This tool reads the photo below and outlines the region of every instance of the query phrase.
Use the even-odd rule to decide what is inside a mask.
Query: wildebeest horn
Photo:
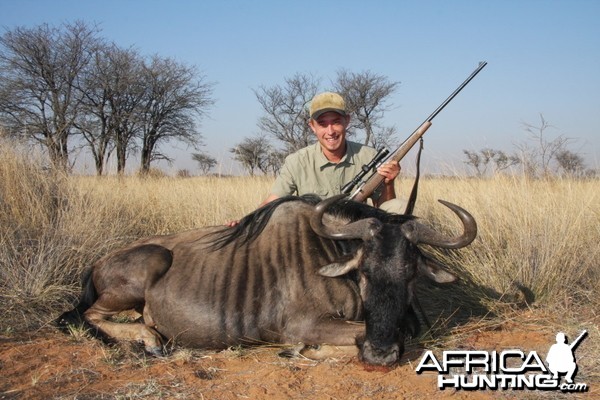
[[[338,225],[334,227],[324,225],[322,219],[325,212],[328,207],[339,200],[347,196],[346,194],[341,194],[324,200],[318,203],[315,207],[315,213],[311,216],[310,224],[315,233],[323,237],[339,240],[344,239],[359,239],[366,240],[376,235],[382,229],[382,223],[378,220],[374,218],[368,218],[364,219],[344,225]]]
[[[464,231],[460,236],[452,237],[444,236],[428,227],[419,223],[414,219],[403,224],[401,228],[403,233],[408,240],[414,244],[426,244],[438,247],[450,249],[456,249],[464,247],[471,243],[475,238],[477,234],[477,227],[476,222],[472,215],[462,208],[456,205],[443,200],[437,200],[442,204],[449,208],[459,217],[463,224]]]

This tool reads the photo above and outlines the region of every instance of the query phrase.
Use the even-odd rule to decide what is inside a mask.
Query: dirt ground
[[[429,373],[418,375],[415,371],[425,349],[409,346],[401,364],[393,368],[366,366],[353,357],[339,357],[321,361],[302,359],[287,359],[278,357],[278,348],[230,349],[226,351],[214,352],[182,349],[165,358],[148,357],[135,345],[106,345],[95,339],[67,335],[53,328],[47,328],[27,337],[0,337],[0,399],[136,399],[181,398],[190,399],[413,399],[447,398],[458,399],[533,398],[534,393],[512,392],[438,390],[437,385],[437,374]],[[451,349],[497,350],[518,348],[528,351],[535,350],[545,355],[555,333],[544,327],[536,329],[509,321],[498,326],[474,330],[460,338]],[[583,395],[594,399],[593,391]]]

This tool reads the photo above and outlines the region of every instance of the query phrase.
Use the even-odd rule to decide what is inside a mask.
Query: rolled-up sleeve
[[[291,156],[287,156],[285,161],[275,181],[272,186],[271,190],[271,194],[277,195],[279,197],[290,195],[297,193],[297,184],[294,179],[294,174],[290,167],[293,163],[290,159]]]

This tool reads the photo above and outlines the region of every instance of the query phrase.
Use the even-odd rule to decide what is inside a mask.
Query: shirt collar
[[[346,140],[346,153],[342,158],[339,163],[335,164],[328,160],[324,155],[321,146],[319,142],[315,143],[316,151],[316,156],[318,161],[318,165],[319,165],[321,169],[329,165],[341,165],[345,164],[349,165],[353,165],[354,163],[355,148],[350,141]]]

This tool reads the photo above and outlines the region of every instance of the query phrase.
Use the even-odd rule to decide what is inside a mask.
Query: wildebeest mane
[[[401,214],[389,213],[381,209],[370,206],[364,203],[358,202],[348,199],[344,199],[337,202],[327,209],[327,213],[344,219],[347,219],[351,222],[367,218],[375,218],[384,223],[401,224],[407,221],[415,218],[414,216]]]
[[[276,209],[282,204],[292,201],[301,201],[310,204],[317,204],[320,200],[317,196],[308,195],[300,197],[294,196],[285,196],[268,203],[242,218],[234,227],[226,227],[211,234],[208,238],[211,241],[210,250],[219,250],[232,243],[239,245],[250,243],[263,231]]]
[[[208,239],[211,241],[210,250],[216,250],[221,249],[230,244],[235,243],[238,245],[248,244],[258,237],[264,229],[271,218],[274,212],[280,205],[293,201],[297,201],[314,206],[322,200],[319,196],[312,194],[298,196],[285,196],[277,199],[267,204],[242,218],[235,227],[226,227],[211,234]],[[414,218],[413,216],[408,215],[392,214],[366,204],[353,201],[348,199],[344,199],[332,205],[327,209],[327,213],[334,216],[342,219],[346,219],[350,222],[366,218],[372,217],[376,218],[385,223],[395,223],[400,224]]]

